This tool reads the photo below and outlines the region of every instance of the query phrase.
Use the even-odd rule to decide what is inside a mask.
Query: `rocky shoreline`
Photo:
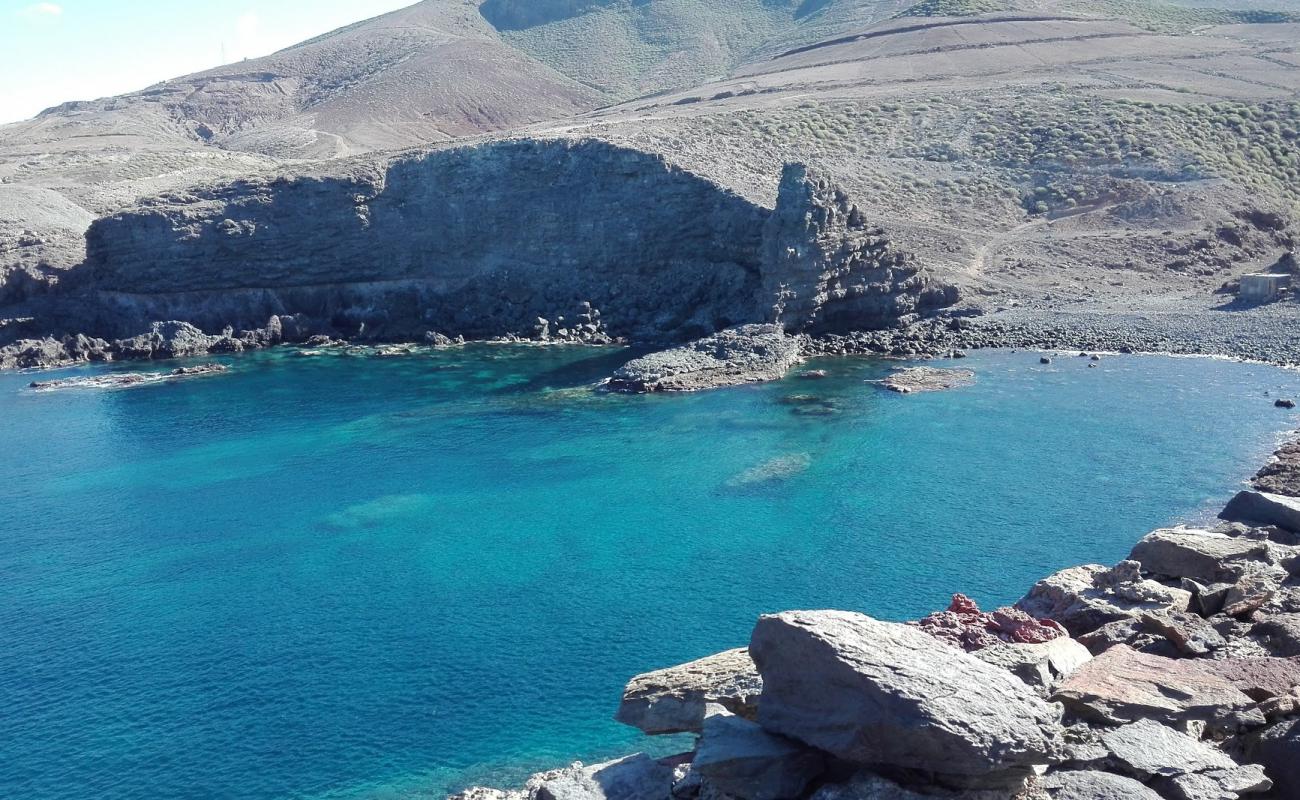
[[[1228,505],[1215,526],[1163,528],[1144,536],[1120,564],[1075,566],[1042,579],[1013,607],[984,612],[960,594],[947,609],[910,623],[893,623],[843,611],[794,611],[760,617],[747,647],[632,678],[615,718],[650,735],[690,733],[697,736],[695,749],[663,760],[638,755],[610,762],[538,773],[520,789],[471,788],[454,800],[1020,800],[1221,800],[1300,797],[1300,441],[1286,445]]]

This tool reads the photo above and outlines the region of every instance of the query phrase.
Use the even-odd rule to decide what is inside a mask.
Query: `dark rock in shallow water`
[[[759,721],[766,730],[795,738],[848,762],[922,770],[968,780],[1015,783],[1024,778],[1031,766],[1052,762],[1061,736],[1059,708],[1048,705],[1028,687],[1005,671],[983,662],[916,629],[843,611],[790,612],[760,618],[749,648],[765,684],[759,703]]]
[[[800,359],[805,337],[788,335],[777,325],[747,325],[724,331],[689,344],[634,359],[615,372],[604,387],[609,391],[625,393],[642,393],[704,390],[740,384],[781,379]]]

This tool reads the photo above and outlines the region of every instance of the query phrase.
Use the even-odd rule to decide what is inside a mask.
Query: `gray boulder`
[[[628,683],[615,719],[651,735],[701,731],[707,703],[717,703],[732,713],[747,719],[755,719],[757,715],[757,702],[762,690],[762,680],[746,648],[738,648],[685,664],[639,675]]]
[[[1060,709],[1048,704],[1008,672],[951,647],[914,628],[842,611],[803,611],[762,617],[755,629],[749,650],[765,682],[759,708],[759,721],[765,729],[802,741],[846,761],[866,765],[882,765],[994,780],[1022,776],[1031,767],[1052,762],[1060,744]]]
[[[1300,798],[1300,719],[1290,719],[1278,723],[1249,737],[1247,741],[1246,756],[1249,760],[1260,763],[1274,783],[1275,795],[1280,798]]]
[[[1300,532],[1300,498],[1291,497],[1264,492],[1245,490],[1238,493],[1229,503],[1220,514],[1220,518],[1228,521],[1264,525],[1273,525],[1292,532]]]
[[[1144,571],[1173,578],[1188,578],[1208,584],[1235,578],[1238,573],[1232,562],[1267,559],[1268,544],[1264,542],[1225,535],[1208,530],[1180,527],[1154,531],[1143,538],[1134,548],[1129,558],[1140,563]]]
[[[1137,617],[1144,612],[1159,611],[1187,611],[1192,600],[1192,592],[1179,588],[1172,588],[1142,577],[1139,564],[1126,560],[1112,568],[1096,565],[1069,568],[1039,581],[1024,598],[1017,602],[1016,607],[1036,618],[1056,620],[1076,637],[1094,630],[1109,622]]]
[[[1031,644],[1019,643],[1006,643],[976,650],[970,654],[980,660],[1007,670],[1046,697],[1057,683],[1067,677],[1093,657],[1087,648],[1070,637],[1062,637],[1048,642]]]
[[[1283,613],[1267,616],[1258,620],[1251,629],[1251,636],[1257,640],[1274,656],[1289,657],[1300,656],[1300,613]]]
[[[1219,769],[1234,769],[1237,765],[1231,758],[1219,751],[1169,727],[1150,720],[1141,720],[1101,734],[1102,743],[1124,770],[1142,778],[1170,777]]]
[[[688,344],[634,359],[618,369],[604,386],[612,392],[635,393],[697,391],[747,383],[778,380],[800,361],[806,336],[788,336],[780,326],[754,324],[732,328]]]
[[[669,795],[674,777],[672,768],[643,754],[638,754],[621,759],[590,766],[575,764],[567,768],[537,775],[530,779],[528,788],[530,800],[665,800]]]
[[[719,705],[710,704],[692,766],[710,786],[727,795],[745,800],[789,800],[800,797],[808,786],[824,772],[826,764],[822,754],[800,743],[768,732],[755,723],[731,714]]]
[[[1104,772],[1088,770],[1079,771],[1058,772],[1047,775],[1038,785],[1051,800],[1163,800],[1158,793],[1133,779]]]

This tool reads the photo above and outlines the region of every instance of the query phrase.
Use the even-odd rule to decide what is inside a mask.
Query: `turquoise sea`
[[[628,752],[648,744],[610,718],[631,675],[744,644],[760,612],[834,606],[904,620],[943,606],[956,590],[989,605],[1012,602],[1038,578],[1067,565],[1118,560],[1155,525],[1211,516],[1297,420],[1271,398],[1300,395],[1300,375],[1260,366],[1201,359],[1116,356],[1098,364],[1067,356],[1041,367],[1037,353],[978,353],[961,364],[979,372],[975,387],[944,393],[898,397],[869,384],[891,366],[864,358],[819,362],[831,377],[673,397],[601,397],[584,389],[627,357],[618,350],[477,347],[404,358],[297,357],[287,351],[228,358],[228,375],[126,390],[28,391],[29,375],[0,374],[0,798],[434,798],[471,782],[512,782],[533,770]]]

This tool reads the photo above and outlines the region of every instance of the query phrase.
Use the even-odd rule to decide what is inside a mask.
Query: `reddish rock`
[[[923,630],[938,639],[969,652],[973,652],[1001,643],[1038,644],[1069,635],[1062,626],[1051,620],[1041,620],[1015,608],[1001,608],[991,612],[982,612],[973,599],[961,594],[955,594],[947,611],[935,613],[909,624]]]
[[[1210,670],[1202,660],[1176,659],[1140,653],[1123,644],[1117,644],[1081,667],[1061,684],[1054,698],[1079,713],[1113,724],[1149,719],[1173,725],[1191,720],[1220,721],[1233,716],[1248,715],[1256,722],[1263,722],[1263,715],[1252,709],[1256,701],[1240,690],[1232,681]]]
[[[1259,657],[1255,658],[1236,658],[1201,662],[1204,668],[1229,681],[1240,690],[1258,701],[1289,695],[1300,685],[1300,658]]]

